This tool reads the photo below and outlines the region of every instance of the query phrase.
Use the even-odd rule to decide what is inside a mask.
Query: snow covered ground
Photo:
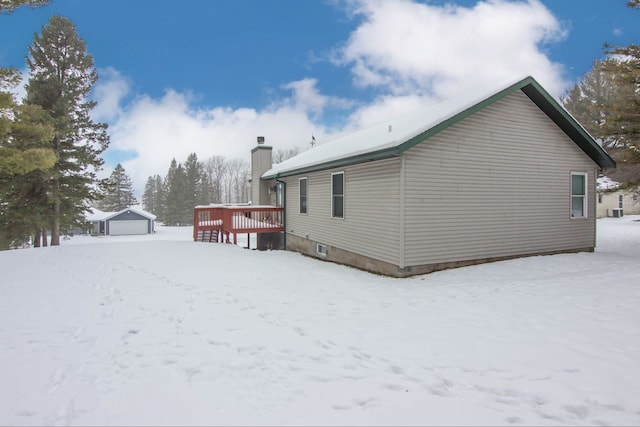
[[[75,237],[58,247],[0,252],[0,425],[237,425],[241,424],[440,425],[640,425],[640,216],[598,220],[598,246],[595,253],[533,257],[446,271],[407,279],[386,278],[287,252],[257,252],[230,245],[191,242],[191,228],[158,228],[156,235],[136,237]]]

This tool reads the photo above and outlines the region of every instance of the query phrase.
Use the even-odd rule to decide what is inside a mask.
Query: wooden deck
[[[283,209],[278,207],[270,206],[230,205],[207,205],[195,207],[193,233],[194,241],[220,241],[230,243],[230,235],[233,234],[233,243],[237,245],[237,234],[266,233],[283,232]]]

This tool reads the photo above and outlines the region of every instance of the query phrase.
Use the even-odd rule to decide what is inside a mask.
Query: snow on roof
[[[89,208],[86,214],[85,215],[85,219],[90,222],[100,221],[104,219],[105,217],[110,215],[114,213],[112,212],[106,212],[101,210],[97,208]]]
[[[620,183],[612,180],[608,177],[605,176],[597,178],[597,190],[603,191],[606,190],[610,190],[617,189],[620,185]]]
[[[247,207],[256,207],[256,205],[251,205],[251,203],[210,203],[212,204],[204,205],[198,205],[194,207],[197,208],[226,208]],[[268,207],[274,207],[269,205],[268,205]]]
[[[106,212],[96,208],[90,208],[85,216],[86,220],[90,222],[100,221],[104,221],[116,216],[122,213],[127,211],[131,211],[152,220],[156,220],[156,216],[150,213],[145,211],[138,206],[132,206],[121,210],[116,212]]]
[[[476,91],[466,92],[460,96],[439,102],[419,111],[390,119],[373,126],[337,138],[315,147],[274,166],[263,174],[262,178],[271,178],[283,173],[357,156],[378,151],[397,147],[414,137],[431,129],[443,122],[468,109],[519,82],[525,79],[521,78],[506,84],[490,87],[484,87]]]

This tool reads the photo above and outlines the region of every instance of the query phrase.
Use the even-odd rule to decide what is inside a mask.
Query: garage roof
[[[105,212],[100,210],[96,208],[91,208],[86,216],[87,221],[93,222],[94,221],[105,221],[113,218],[123,213],[130,211],[142,216],[151,220],[155,220],[156,216],[137,207],[129,207],[116,212]]]

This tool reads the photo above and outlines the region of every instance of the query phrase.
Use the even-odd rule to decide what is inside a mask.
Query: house
[[[277,165],[270,165],[271,148],[260,144],[252,152],[253,201],[260,204],[272,202],[273,191],[284,210],[283,244],[286,249],[382,274],[401,277],[453,267],[533,255],[595,250],[596,178],[601,169],[615,167],[615,163],[574,118],[530,76],[510,85],[475,95],[470,94],[438,104],[411,115],[395,118],[315,147]]]
[[[91,234],[96,235],[108,235],[112,236],[123,235],[139,235],[150,234],[154,232],[154,223],[156,216],[136,207],[129,207],[117,212],[104,212],[93,207],[86,216],[86,220],[92,224]]]
[[[606,177],[601,177],[597,179],[597,205],[596,212],[597,218],[608,217],[621,217],[624,215],[640,215],[640,188],[620,188],[620,184]]]

